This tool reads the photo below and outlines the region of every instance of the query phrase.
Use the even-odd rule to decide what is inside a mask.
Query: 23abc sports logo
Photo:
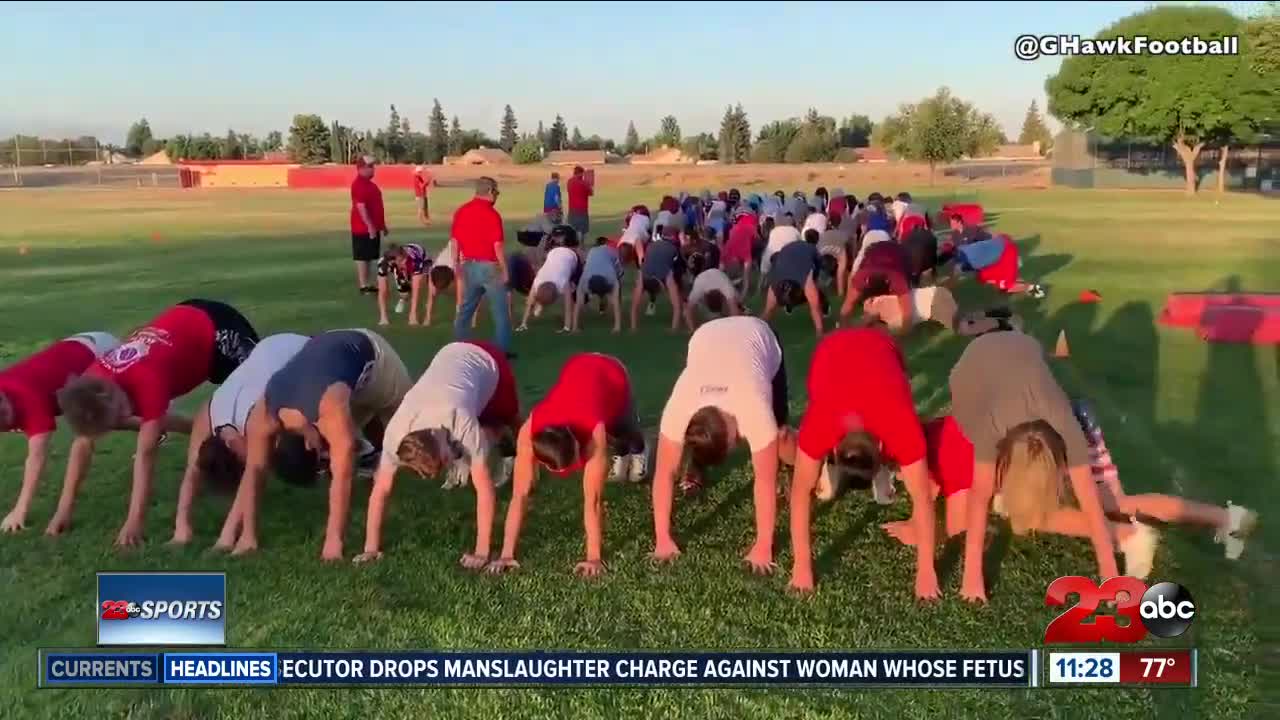
[[[1185,633],[1194,621],[1197,609],[1190,591],[1175,582],[1159,582],[1148,587],[1140,579],[1124,576],[1110,578],[1098,586],[1089,578],[1078,576],[1059,577],[1047,587],[1045,598],[1047,607],[1068,607],[1045,628],[1044,643],[1095,643],[1099,642],[1136,643],[1151,635],[1162,638],[1178,637]],[[1094,613],[1102,602],[1115,604],[1114,614]],[[1073,606],[1068,599],[1071,594],[1078,595],[1078,600]],[[1083,622],[1092,616],[1092,623]]]
[[[160,619],[183,620],[217,620],[221,618],[223,610],[222,601],[154,601],[148,600],[141,603],[121,600],[106,600],[101,602],[101,620],[117,620],[140,619],[147,620]]]

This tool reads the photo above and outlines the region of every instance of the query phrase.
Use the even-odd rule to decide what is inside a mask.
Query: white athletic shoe
[[[406,308],[406,302],[404,298],[400,298],[395,306],[394,311],[397,314],[403,314]]]
[[[645,312],[646,316],[654,316],[656,313],[656,303],[650,302],[647,306]]]
[[[814,492],[815,496],[820,500],[825,502],[834,499],[837,493],[837,489],[830,472],[828,463],[824,462],[821,467],[817,483]]]
[[[1230,560],[1237,560],[1243,552],[1248,537],[1257,525],[1258,518],[1257,513],[1244,507],[1228,502],[1228,521],[1227,525],[1219,529],[1215,535],[1215,542],[1224,545],[1225,557]]]
[[[626,455],[614,455],[612,458],[610,474],[608,479],[611,481],[620,481],[628,479],[630,466],[629,464],[630,456]]]
[[[1149,525],[1133,520],[1131,523],[1134,531],[1129,538],[1120,542],[1120,547],[1125,559],[1125,566],[1124,571],[1126,575],[1145,580],[1150,574],[1153,568],[1156,549],[1159,544],[1160,536],[1157,530]]]
[[[896,495],[895,478],[893,473],[886,468],[881,467],[873,478],[872,484],[873,496],[876,503],[882,505],[890,505],[895,501]]]
[[[460,459],[450,465],[446,479],[442,486],[442,489],[452,489],[464,487],[470,483],[470,466],[467,461]]]
[[[628,456],[629,462],[629,467],[628,480],[633,483],[637,483],[644,482],[648,475],[648,471],[650,448],[649,440],[646,437],[643,452]]]
[[[540,317],[542,310],[542,306],[539,304],[535,304],[534,308],[532,313],[534,318]]]
[[[511,481],[513,476],[515,459],[512,457],[506,457],[501,459],[501,465],[494,482],[495,487],[503,487]]]
[[[1002,517],[1007,517],[1004,506],[1002,495],[999,493],[995,493],[992,498],[992,512]]]

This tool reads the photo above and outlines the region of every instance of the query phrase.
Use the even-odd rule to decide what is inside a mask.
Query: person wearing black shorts
[[[349,217],[352,241],[352,257],[356,266],[357,283],[361,293],[372,294],[378,291],[371,281],[372,264],[380,259],[382,237],[389,234],[381,190],[373,181],[376,160],[370,155],[361,155],[356,162],[356,176],[351,185],[351,208]]]
[[[677,332],[680,326],[681,308],[680,278],[683,270],[677,232],[672,228],[664,228],[661,237],[643,246],[637,246],[640,269],[633,293],[630,318],[632,333],[638,330],[639,309],[644,293],[649,295],[651,308],[665,285],[673,310],[671,332]]]
[[[816,282],[819,269],[819,252],[816,245],[805,242],[792,242],[774,254],[766,282],[769,289],[761,318],[767,322],[780,304],[786,311],[807,302],[816,333],[820,338],[824,330],[823,316],[828,312],[828,301]]]

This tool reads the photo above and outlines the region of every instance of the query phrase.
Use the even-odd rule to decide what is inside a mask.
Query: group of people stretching
[[[499,573],[518,568],[518,543],[540,467],[559,479],[581,472],[586,553],[575,572],[589,577],[605,571],[603,486],[608,479],[645,482],[653,449],[654,559],[670,562],[681,553],[672,529],[677,474],[706,476],[745,441],[754,478],[755,538],[744,559],[755,573],[773,572],[780,466],[793,467],[789,493],[793,590],[812,591],[811,502],[881,483],[880,495],[891,494],[895,476],[905,484],[912,506],[910,519],[884,525],[888,534],[916,550],[915,595],[937,598],[935,498],[945,497],[945,535],[966,534],[962,596],[984,601],[983,543],[990,510],[1005,514],[1016,533],[1039,531],[1087,537],[1095,547],[1100,577],[1117,576],[1117,547],[1129,576],[1149,573],[1158,537],[1152,522],[1187,523],[1212,528],[1231,559],[1239,556],[1258,516],[1238,505],[1214,506],[1165,495],[1125,494],[1094,414],[1082,403],[1072,401],[1054,379],[1039,343],[1006,313],[978,313],[964,319],[973,338],[950,374],[951,414],[933,419],[916,416],[908,368],[896,336],[874,312],[819,339],[807,370],[807,407],[793,426],[784,352],[773,330],[763,319],[742,315],[711,319],[692,332],[685,362],[663,408],[655,444],[644,434],[636,412],[636,390],[621,359],[597,352],[571,355],[548,391],[524,415],[513,368],[505,351],[484,342],[454,341],[440,348],[416,383],[389,342],[367,329],[338,329],[309,336],[285,332],[261,338],[247,318],[225,303],[196,299],[171,306],[118,342],[105,332],[76,334],[0,372],[0,429],[20,430],[28,436],[28,456],[18,500],[1,525],[6,533],[24,529],[59,414],[74,432],[62,494],[45,534],[66,533],[98,439],[118,429],[137,433],[130,502],[115,544],[133,546],[142,540],[158,447],[165,433],[190,433],[186,469],[181,480],[172,543],[192,541],[192,507],[203,490],[222,487],[235,492],[215,547],[239,555],[259,548],[257,516],[264,485],[272,475],[299,486],[328,482],[329,509],[320,557],[342,560],[354,476],[362,466],[374,473],[360,563],[382,557],[385,516],[399,469],[475,489],[476,538],[459,559],[464,568]],[[171,413],[171,402],[207,382],[217,387],[191,418]],[[499,485],[514,478],[499,551],[492,541]]]

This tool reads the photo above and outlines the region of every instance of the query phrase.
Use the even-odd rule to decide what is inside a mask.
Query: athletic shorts
[[[1007,292],[1017,283],[1019,266],[1017,246],[1010,240],[1006,238],[1003,251],[995,263],[985,268],[978,270],[977,277],[980,282],[994,286],[1003,291]]]
[[[575,230],[578,234],[580,239],[585,237],[589,231],[590,224],[588,212],[570,211],[567,216],[567,224]]]
[[[481,425],[487,427],[514,427],[518,425],[520,417],[520,410],[517,385],[510,363],[505,352],[492,343],[481,341],[467,341],[478,347],[494,359],[498,373],[498,379],[492,396],[482,410],[478,418]]]
[[[886,270],[882,268],[870,268],[863,266],[853,275],[852,286],[855,293],[865,289],[875,275],[883,275],[888,279],[890,293],[894,295],[903,295],[911,292],[911,285],[906,275],[902,272]]]
[[[540,247],[544,238],[544,234],[540,231],[521,230],[516,233],[517,242],[525,247],[536,248]]]
[[[247,358],[259,341],[259,336],[249,321],[233,307],[221,302],[201,299],[189,299],[178,304],[196,308],[205,313],[213,322],[215,329],[215,336],[209,381],[216,385],[221,384]]]
[[[381,255],[381,236],[374,238],[370,238],[367,233],[352,233],[352,259],[361,262],[371,262],[379,260]]]
[[[612,421],[606,424],[606,432],[610,455],[630,455],[644,452],[644,437],[628,375],[628,395],[627,402],[621,414]]]

